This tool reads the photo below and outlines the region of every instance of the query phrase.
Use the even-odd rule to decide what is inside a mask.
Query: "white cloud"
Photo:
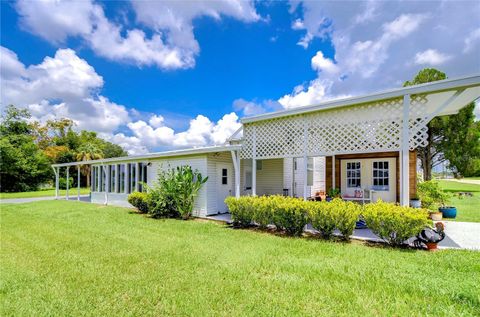
[[[127,124],[128,127],[138,142],[138,143],[150,148],[163,147],[191,147],[223,144],[240,126],[239,117],[234,112],[226,114],[219,120],[215,123],[203,115],[199,115],[190,121],[187,131],[177,132],[163,124],[163,119],[161,122],[157,120],[159,116],[153,115],[149,121],[150,125],[144,121],[141,120]],[[152,126],[153,122],[157,127]],[[125,136],[119,136],[124,138]]]
[[[465,38],[464,43],[464,47],[463,52],[466,53],[473,52],[476,46],[477,50],[480,43],[480,28],[478,28],[474,30]]]
[[[449,60],[451,56],[444,54],[433,49],[429,49],[422,52],[418,52],[415,56],[415,63],[421,65],[426,64],[434,66],[440,65],[444,63]]]
[[[340,71],[339,70],[338,66],[330,59],[325,57],[324,56],[322,51],[318,51],[316,55],[311,59],[311,64],[313,69],[318,71],[318,72],[322,71],[329,74],[336,74]]]
[[[21,107],[29,108],[35,118],[42,121],[50,119],[66,117],[71,119],[82,129],[89,129],[97,131],[112,131],[129,120],[128,112],[124,106],[117,104],[98,94],[103,85],[103,78],[97,74],[93,67],[84,60],[78,57],[72,49],[58,49],[54,57],[45,57],[41,64],[27,66],[19,61],[17,55],[6,47],[1,47],[1,63],[2,67],[0,101],[3,106],[11,104]]]
[[[164,125],[164,121],[165,121],[164,117],[160,115],[152,115],[149,120],[149,124],[154,128],[158,128]]]
[[[218,20],[226,16],[248,23],[260,20],[253,3],[249,1],[236,0],[224,1],[196,1],[188,4],[178,1],[140,1],[132,3],[138,24],[152,32],[152,36],[147,36],[144,30],[139,27],[129,29],[119,22],[113,22],[107,18],[102,7],[90,0],[76,2],[53,0],[35,1],[19,0],[15,7],[21,16],[21,25],[26,29],[53,43],[62,43],[69,37],[80,37],[91,47],[96,54],[111,60],[149,66],[155,65],[163,69],[173,69],[190,68],[195,65],[195,57],[200,53],[199,45],[194,36],[193,20],[200,17],[205,16]]]
[[[317,73],[317,77],[309,82],[295,87],[292,92],[280,98],[279,102],[286,108],[308,105],[348,95],[358,95],[389,88],[399,87],[405,80],[409,80],[422,68],[419,63],[437,66],[450,77],[460,76],[480,71],[479,49],[480,37],[476,14],[480,9],[480,4],[467,1],[460,3],[447,1],[433,7],[427,2],[412,2],[404,3],[396,1],[381,2],[375,1],[363,2],[307,1],[291,0],[292,28],[300,33],[298,43],[306,48],[315,39],[331,39],[335,54],[332,56],[320,51],[312,58],[311,66]]]
[[[249,101],[242,98],[234,100],[233,104],[232,104],[235,111],[242,111],[244,116],[252,116],[264,113],[270,111],[280,110],[281,106],[278,101],[267,99],[268,100],[259,101],[255,100]]]

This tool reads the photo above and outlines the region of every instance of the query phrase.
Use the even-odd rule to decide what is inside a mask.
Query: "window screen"
[[[361,163],[359,162],[347,162],[346,172],[347,174],[347,187],[352,188],[361,187]]]

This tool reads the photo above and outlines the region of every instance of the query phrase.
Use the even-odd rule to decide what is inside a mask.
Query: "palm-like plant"
[[[93,143],[88,142],[80,146],[76,155],[77,162],[78,161],[87,161],[91,160],[102,159],[103,157],[103,153],[99,147]],[[87,187],[90,187],[90,179],[89,174],[90,176],[91,166],[89,165],[83,165],[81,168],[81,172],[85,177],[86,175],[87,183]]]

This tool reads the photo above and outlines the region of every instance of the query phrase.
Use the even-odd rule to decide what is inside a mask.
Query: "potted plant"
[[[443,214],[439,207],[444,206],[448,199],[448,195],[439,186],[438,182],[432,180],[419,183],[418,188],[418,194],[421,200],[421,204],[422,208],[428,209],[430,213],[430,218],[435,221],[439,221],[442,220],[442,216]]]
[[[410,207],[415,208],[421,208],[421,201],[419,197],[417,196],[416,196],[411,199],[410,200]]]
[[[327,192],[327,194],[326,201],[330,201],[334,199],[335,198],[339,198],[341,197],[340,193],[340,189],[339,188],[335,188],[331,187]]]

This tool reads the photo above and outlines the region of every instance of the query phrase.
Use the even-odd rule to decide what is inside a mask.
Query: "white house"
[[[281,194],[307,198],[323,193],[331,188],[340,188],[343,199],[397,201],[406,206],[416,193],[416,158],[414,150],[427,144],[427,123],[435,117],[457,113],[463,107],[480,97],[480,74],[392,90],[365,96],[332,101],[321,104],[280,111],[242,119],[242,127],[222,146],[218,146],[154,153],[143,155],[51,165],[56,173],[57,198],[59,182],[59,168],[78,167],[88,164],[92,166],[91,181],[91,202],[128,206],[126,199],[129,193],[142,190],[142,182],[153,185],[159,170],[172,168],[181,165],[189,165],[210,178],[201,190],[195,204],[195,215],[200,216],[228,212],[223,200],[230,195],[262,195]]]

